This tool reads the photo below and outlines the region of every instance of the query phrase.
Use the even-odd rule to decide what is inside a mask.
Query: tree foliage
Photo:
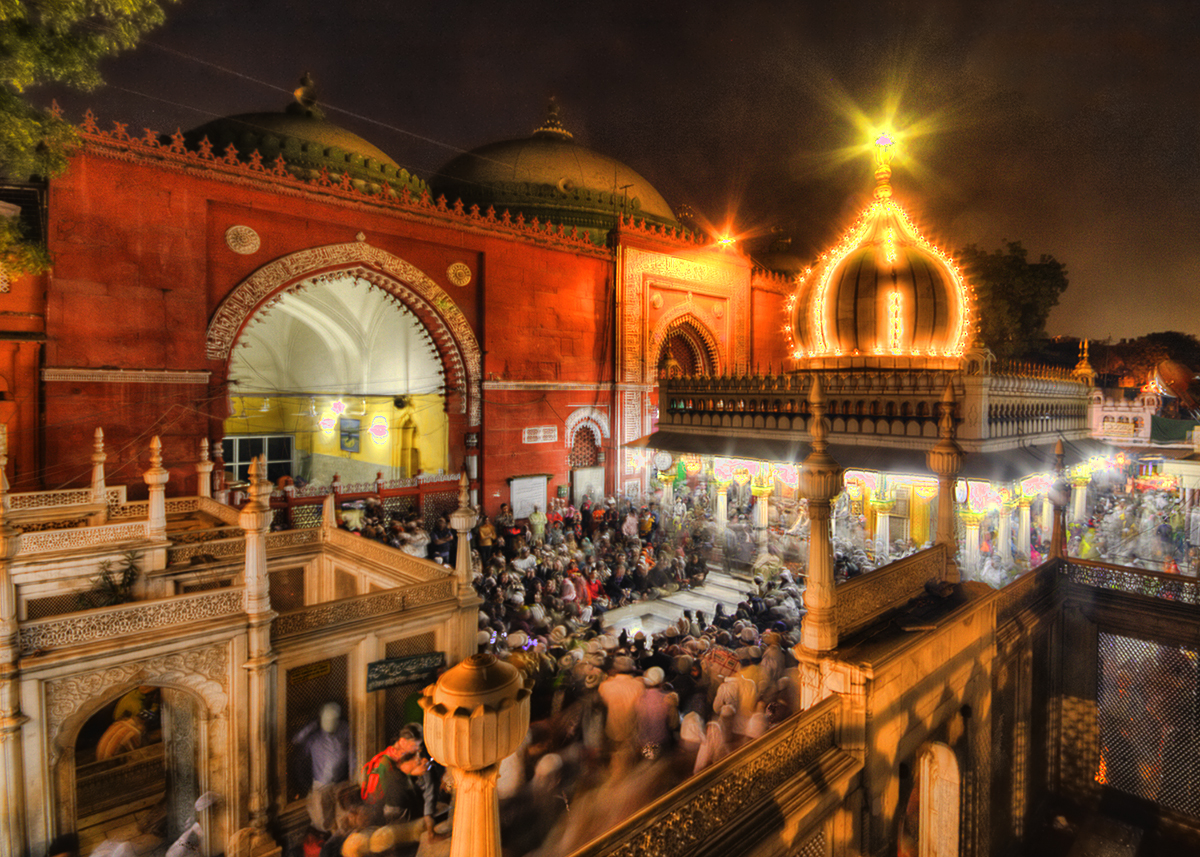
[[[1147,382],[1156,366],[1164,360],[1173,360],[1195,371],[1200,371],[1200,341],[1193,335],[1175,331],[1165,331],[1147,334],[1143,336],[1113,344],[1099,344],[1093,348],[1093,366],[1099,371],[1117,379],[1119,383],[1130,386],[1139,386]]]
[[[53,177],[66,169],[68,147],[76,137],[72,127],[49,110],[31,105],[26,99],[31,90],[41,85],[58,84],[86,91],[102,83],[98,65],[103,58],[135,46],[141,37],[165,18],[160,0],[0,0],[0,174],[20,181],[31,176]]]
[[[1045,336],[1045,325],[1050,312],[1068,285],[1065,265],[1045,254],[1036,262],[1028,262],[1026,249],[1019,242],[1007,242],[1005,247],[990,253],[970,244],[958,253],[958,260],[975,292],[980,334],[985,344],[1000,358],[1015,358],[1023,356]]]

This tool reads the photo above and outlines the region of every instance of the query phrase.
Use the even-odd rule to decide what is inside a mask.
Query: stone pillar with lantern
[[[800,494],[807,499],[810,519],[810,537],[805,604],[808,612],[802,624],[802,646],[815,653],[834,651],[838,644],[838,632],[835,593],[833,545],[831,535],[831,502],[842,489],[843,470],[828,453],[828,427],[825,420],[826,406],[819,375],[814,375],[809,397],[811,410],[810,431],[812,451],[802,464],[800,476]]]
[[[459,603],[457,641],[452,642],[452,656],[458,660],[476,653],[477,610],[481,600],[472,586],[472,554],[469,536],[477,521],[477,514],[470,502],[470,482],[468,474],[464,468],[459,480],[458,508],[450,515],[450,524],[456,533],[455,573],[457,580],[457,597]]]
[[[1056,442],[1055,451],[1055,481],[1048,491],[1047,497],[1052,508],[1052,524],[1050,537],[1049,558],[1063,558],[1066,553],[1066,523],[1065,518],[1066,508],[1069,498],[1065,466],[1065,453],[1063,443],[1061,439]]]
[[[964,454],[956,439],[954,416],[956,401],[952,385],[949,381],[939,404],[939,441],[927,452],[927,466],[938,476],[938,505],[936,543],[946,546],[946,582],[957,583],[960,579],[956,558],[957,552],[956,530],[954,513],[955,501],[955,482],[963,464]],[[976,552],[978,549],[978,541],[976,537]]]
[[[444,673],[435,684],[425,688],[420,703],[424,713],[425,743],[433,758],[451,770],[456,792],[450,857],[501,857],[499,806],[496,790],[499,762],[517,750],[528,730],[530,713],[530,691],[524,687],[520,673],[516,668],[490,654],[475,654]]]

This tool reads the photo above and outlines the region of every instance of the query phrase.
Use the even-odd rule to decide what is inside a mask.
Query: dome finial
[[[548,136],[568,140],[573,139],[573,135],[563,126],[560,117],[559,108],[555,97],[551,96],[548,103],[547,117],[543,124],[534,131],[534,136]]]
[[[299,81],[299,85],[293,92],[295,103],[288,106],[286,113],[297,113],[319,119],[324,118],[323,112],[317,105],[318,101],[316,85],[310,73],[306,71]]]
[[[887,198],[891,196],[890,178],[891,174],[890,164],[894,156],[895,138],[890,132],[882,131],[874,141],[876,166],[875,175],[877,183],[875,194],[876,198]]]

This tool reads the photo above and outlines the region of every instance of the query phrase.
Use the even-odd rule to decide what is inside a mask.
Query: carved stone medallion
[[[447,276],[450,282],[459,287],[464,287],[470,283],[472,278],[471,268],[463,262],[456,262],[447,267]]]
[[[261,246],[260,236],[250,227],[243,225],[234,225],[227,229],[225,235],[226,244],[233,252],[243,255],[249,255],[255,253]]]

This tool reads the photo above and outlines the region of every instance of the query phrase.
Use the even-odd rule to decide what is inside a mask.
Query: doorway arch
[[[449,295],[418,267],[362,240],[350,243],[320,246],[296,252],[271,261],[240,283],[223,299],[212,316],[206,334],[206,353],[209,359],[223,362],[228,367],[230,356],[252,317],[279,302],[283,293],[315,278],[337,273],[361,279],[390,293],[426,327],[444,369],[448,403],[453,412],[465,415],[467,427],[478,426],[481,421],[481,350],[468,320]]]

